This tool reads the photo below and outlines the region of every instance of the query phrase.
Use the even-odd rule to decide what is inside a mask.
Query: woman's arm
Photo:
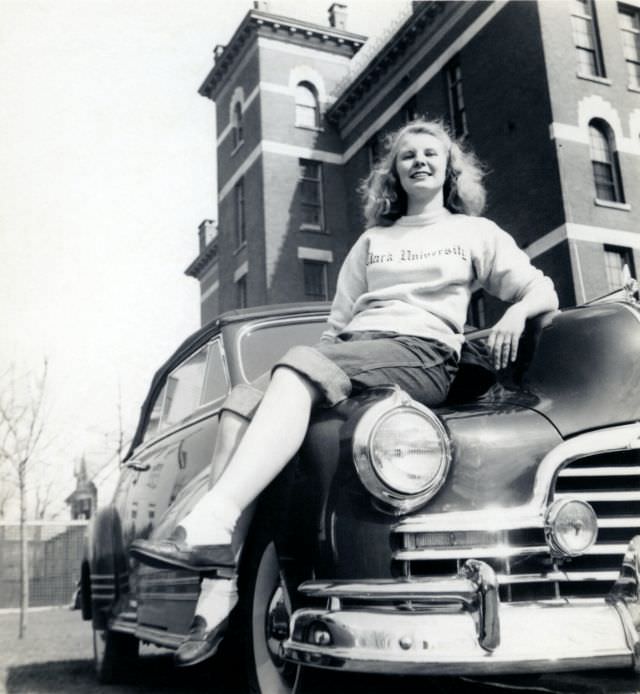
[[[337,336],[353,317],[353,306],[358,298],[367,291],[366,282],[366,258],[368,243],[364,233],[356,242],[349,252],[340,270],[337,280],[336,291],[328,320],[329,328],[322,333],[321,341],[328,342],[334,342]]]
[[[488,220],[477,220],[481,230],[482,248],[477,258],[478,278],[481,284],[492,294],[512,304],[490,331],[487,344],[492,354],[496,369],[504,368],[517,357],[518,343],[524,329],[526,320],[539,314],[558,309],[558,301],[553,282],[538,269],[533,266],[527,254],[518,247],[510,235]]]
[[[546,312],[558,310],[558,298],[551,282],[538,282],[531,287],[529,291],[522,298],[507,309],[500,320],[493,327],[490,332],[487,343],[492,355],[495,368],[500,369],[505,367],[516,359],[518,350],[518,344],[525,327],[525,323],[527,319]]]

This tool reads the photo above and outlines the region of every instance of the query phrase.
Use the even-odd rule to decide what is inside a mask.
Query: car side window
[[[312,321],[292,322],[285,324],[269,323],[255,327],[243,335],[240,344],[240,350],[242,365],[247,381],[251,383],[261,378],[270,371],[274,363],[284,355],[291,346],[298,345],[312,345],[318,342],[327,325],[324,319]]]
[[[229,390],[229,384],[225,362],[220,339],[218,339],[209,344],[209,350],[206,370],[205,381],[200,404],[205,404],[216,400],[226,395]]]
[[[159,431],[165,393],[167,388],[166,384],[165,384],[155,400],[149,416],[147,424],[143,437],[143,441],[147,441],[152,438]]]
[[[200,405],[207,359],[208,345],[199,350],[168,375],[166,386],[166,392],[162,409],[161,428],[167,428],[183,420],[193,412]]]

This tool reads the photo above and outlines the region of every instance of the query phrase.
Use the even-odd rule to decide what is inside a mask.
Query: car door
[[[152,533],[162,536],[170,534],[175,524],[171,517],[172,504],[189,483],[207,472],[217,433],[219,410],[229,390],[229,382],[220,338],[216,338],[193,354],[169,374],[165,385],[156,443],[133,458],[140,463],[139,481],[132,487],[129,504],[135,534],[147,537]],[[160,629],[169,633],[179,633],[187,627],[191,618],[184,606],[197,598],[197,580],[183,572],[169,572],[139,565],[132,576],[138,600],[138,622],[148,628]]]

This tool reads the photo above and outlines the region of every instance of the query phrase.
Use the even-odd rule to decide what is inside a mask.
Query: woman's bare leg
[[[320,399],[320,392],[313,384],[292,369],[282,367],[277,369],[252,420],[243,435],[239,424],[237,428],[239,441],[229,463],[220,475],[210,491],[198,502],[190,514],[180,523],[187,530],[187,542],[192,545],[228,544],[240,513],[249,506],[279,473],[296,453],[305,437],[312,407]]]
[[[235,557],[240,553],[252,516],[256,497],[275,478],[300,447],[307,430],[311,408],[319,397],[319,392],[308,382],[291,369],[279,368],[276,372],[251,422],[228,410],[223,412],[212,461],[212,488],[181,523],[187,532],[187,541],[191,544],[211,544],[226,541],[231,542]],[[176,651],[175,660],[180,667],[192,665],[214,654],[221,637],[221,631],[230,613],[238,602],[237,579],[233,578],[203,578],[191,628],[187,638]]]

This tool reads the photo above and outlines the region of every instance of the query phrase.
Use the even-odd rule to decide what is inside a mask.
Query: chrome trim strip
[[[501,585],[505,585],[524,584],[538,582],[560,582],[607,581],[615,581],[618,575],[618,571],[571,571],[565,572],[559,571],[555,571],[544,574],[498,574],[498,580]]]
[[[598,518],[598,524],[599,528],[631,528],[635,527],[640,528],[640,516],[627,516],[629,517],[622,516],[620,517],[616,517]]]
[[[559,492],[554,495],[554,499],[560,499],[569,498],[581,500],[598,501],[627,501],[640,500],[640,491],[599,492],[595,491],[591,492]]]
[[[549,548],[547,544],[534,546],[518,547],[506,545],[499,545],[480,547],[458,547],[443,549],[435,549],[429,548],[414,550],[397,550],[392,553],[393,560],[406,561],[460,559],[504,558],[518,556],[525,556],[535,554],[549,554]]]
[[[154,600],[175,602],[188,601],[192,602],[197,600],[199,596],[199,592],[189,593],[180,593],[182,592],[172,593],[168,591],[156,592],[142,590],[138,592],[138,598],[145,600]]]
[[[640,476],[640,465],[636,466],[606,467],[590,467],[581,468],[577,466],[560,470],[558,477],[566,478],[573,477],[599,477],[608,476],[612,477],[621,476]]]
[[[372,580],[354,582],[346,581],[307,581],[299,586],[297,590],[310,597],[318,597],[325,598],[338,597],[362,600],[403,600],[419,598],[430,599],[434,596],[442,597],[442,602],[467,602],[476,596],[476,586],[469,578],[451,577],[418,580],[414,581]]]
[[[628,542],[623,542],[621,543],[606,543],[599,544],[597,543],[584,552],[584,555],[601,555],[618,554],[622,557],[626,550]]]
[[[528,503],[520,506],[504,508],[490,508],[479,511],[465,511],[418,515],[400,520],[391,530],[396,533],[411,532],[474,530],[479,531],[494,531],[524,528],[544,528],[544,514],[554,478],[561,468],[580,458],[616,451],[640,449],[640,422],[633,423],[582,434],[561,443],[553,449],[544,457],[537,470],[532,498]],[[633,499],[639,499],[640,495],[634,495]]]
[[[429,548],[413,550],[397,550],[392,553],[392,559],[400,561],[422,561],[456,559],[470,559],[477,558],[481,559],[504,558],[537,554],[549,554],[549,547],[545,545],[517,547],[505,545],[496,545],[491,547],[477,547],[473,548],[465,547],[438,549]],[[620,543],[597,543],[584,552],[579,556],[598,555],[618,555],[623,556],[627,546],[626,542]]]
[[[200,586],[200,580],[199,576],[187,577],[160,577],[152,576],[146,577],[140,577],[139,584],[140,588],[146,588],[160,586],[170,586],[172,587],[180,585]]]

